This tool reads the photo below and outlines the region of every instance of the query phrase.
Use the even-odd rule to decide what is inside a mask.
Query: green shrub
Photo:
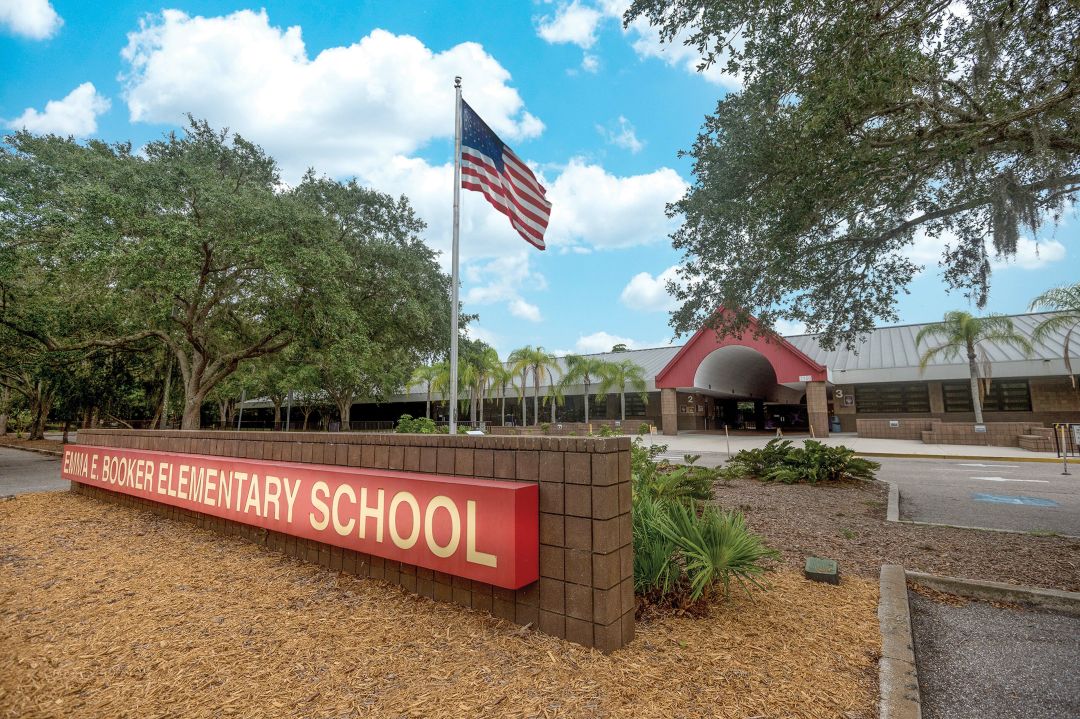
[[[403,414],[399,419],[395,429],[396,433],[409,433],[430,434],[437,433],[438,429],[434,421],[429,418],[414,418],[408,414]]]
[[[719,588],[726,594],[732,581],[755,583],[764,570],[762,561],[776,556],[759,537],[748,530],[740,512],[726,512],[706,502],[711,499],[717,471],[692,465],[697,457],[687,457],[689,464],[676,467],[655,459],[668,449],[663,445],[646,446],[637,438],[632,445],[634,585],[643,605],[652,604],[686,607],[710,595]]]
[[[729,591],[731,579],[735,579],[745,588],[746,583],[761,587],[758,579],[764,571],[762,560],[777,558],[777,553],[767,547],[761,537],[749,531],[742,513],[724,511],[714,505],[704,505],[699,512],[691,505],[676,502],[667,504],[667,512],[661,516],[658,527],[660,533],[678,548],[680,562],[689,582],[690,599],[696,601],[716,586],[722,586],[725,594]]]
[[[789,440],[772,440],[763,448],[743,450],[730,459],[723,473],[728,476],[742,476],[791,484],[804,482],[813,484],[851,480],[871,480],[880,467],[879,463],[856,457],[853,449],[842,446],[829,446],[815,440],[805,440],[803,447],[793,447]]]

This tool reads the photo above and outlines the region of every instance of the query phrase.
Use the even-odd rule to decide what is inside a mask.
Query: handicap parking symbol
[[[1003,504],[1021,505],[1043,507],[1054,507],[1059,506],[1057,502],[1051,499],[1023,496],[996,495],[983,493],[976,493],[971,496],[976,501]]]

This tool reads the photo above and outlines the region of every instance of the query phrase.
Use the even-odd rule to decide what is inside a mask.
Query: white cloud
[[[34,133],[81,136],[92,134],[97,130],[97,117],[109,109],[110,101],[98,93],[92,83],[86,82],[77,87],[61,100],[51,100],[47,102],[43,112],[29,107],[18,117],[6,123],[12,129],[26,129]]]
[[[606,128],[598,124],[597,130],[608,143],[628,150],[633,154],[640,152],[644,147],[645,143],[636,136],[636,130],[626,117],[620,116],[617,121],[616,126],[612,128]]]
[[[624,344],[629,349],[641,349],[668,346],[672,344],[671,339],[664,339],[651,342],[644,342],[602,331],[598,331],[592,334],[579,336],[575,346],[575,351],[582,354],[610,352],[613,346],[617,344]]]
[[[396,156],[410,155],[433,140],[453,138],[453,76],[465,76],[465,93],[471,105],[506,140],[522,140],[540,135],[544,124],[526,110],[518,91],[509,85],[510,73],[477,43],[464,42],[442,52],[433,52],[416,38],[377,29],[350,46],[328,48],[310,59],[298,26],[283,29],[271,25],[266,12],[244,10],[220,17],[193,17],[174,9],[143,19],[138,30],[129,34],[122,56],[130,64],[124,80],[124,94],[132,121],[179,123],[189,111],[217,126],[234,128],[273,150],[288,175],[298,175],[311,164],[334,175],[367,171]]]
[[[583,71],[594,74],[598,72],[600,65],[599,59],[596,55],[585,53],[582,60],[581,67]]]
[[[63,23],[62,19],[56,12],[48,0],[0,0],[0,26],[7,28],[11,32],[31,39],[40,40],[47,39],[55,34]]]
[[[665,167],[650,173],[623,177],[611,174],[602,167],[574,158],[549,187],[548,196],[553,205],[548,234],[550,245],[556,247],[590,246],[594,248],[620,248],[666,241],[668,236],[677,227],[677,220],[665,216],[665,204],[681,199],[688,185],[675,170]]]
[[[542,274],[533,271],[530,266],[530,250],[522,250],[511,254],[505,254],[485,263],[474,262],[465,267],[463,274],[465,279],[472,285],[464,295],[463,300],[466,304],[484,305],[504,303],[510,313],[514,316],[534,322],[542,321],[541,312],[536,305],[528,302],[521,296],[521,289],[526,288],[536,291],[541,291],[547,288],[546,280]]]
[[[1066,248],[1061,242],[1054,240],[1037,241],[1026,238],[1019,238],[1016,256],[1008,259],[998,258],[991,262],[993,269],[1002,270],[1015,267],[1027,270],[1039,269],[1047,265],[1062,261],[1066,254]]]
[[[561,4],[553,17],[546,16],[540,20],[537,28],[539,36],[549,43],[567,43],[576,45],[584,49],[590,48],[596,41],[596,29],[603,17],[602,13],[597,9],[583,5],[577,0],[567,4]]]
[[[658,59],[666,64],[700,76],[712,83],[731,89],[739,89],[742,84],[741,78],[725,73],[723,67],[727,61],[726,53],[715,63],[702,72],[698,69],[703,59],[696,47],[684,44],[688,33],[681,33],[667,43],[661,42],[659,32],[644,18],[638,17],[628,27],[622,28],[622,17],[630,5],[630,0],[598,0],[591,7],[575,0],[571,3],[560,5],[554,16],[542,18],[537,28],[539,37],[550,43],[571,43],[587,50],[595,44],[597,32],[602,24],[618,26],[638,57],[644,59]],[[594,73],[598,66],[597,57],[587,54],[581,63],[584,70]],[[734,44],[741,47],[741,39],[737,38]]]
[[[473,322],[465,329],[465,335],[471,339],[482,341],[496,349],[500,357],[506,357],[502,348],[504,338],[499,334],[491,331],[483,327],[477,322]]]
[[[526,302],[523,298],[517,297],[512,300],[508,306],[511,314],[517,317],[534,322],[538,322],[542,320],[540,310],[536,305]]]
[[[632,309],[647,312],[669,311],[675,309],[676,301],[667,291],[667,282],[678,282],[677,267],[673,265],[654,277],[649,272],[641,272],[634,276],[623,289],[620,298],[623,304]]]

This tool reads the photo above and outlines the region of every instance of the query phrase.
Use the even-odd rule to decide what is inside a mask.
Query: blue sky
[[[259,3],[113,1],[96,3],[37,0],[0,0],[0,125],[142,143],[181,125],[186,111],[258,141],[281,162],[284,179],[295,179],[308,165],[337,178],[355,176],[381,190],[408,195],[429,225],[426,241],[448,254],[451,215],[452,77],[463,75],[465,97],[499,134],[541,173],[553,205],[547,252],[532,250],[477,193],[463,193],[463,310],[481,315],[472,332],[505,353],[525,343],[560,351],[602,351],[619,341],[642,348],[672,341],[663,282],[680,260],[666,235],[676,226],[663,213],[664,204],[680,197],[690,179],[690,165],[676,154],[690,145],[704,116],[738,79],[694,72],[696,57],[685,47],[662,48],[652,30],[640,24],[624,30],[618,19],[625,0],[579,0],[575,2],[271,2]],[[1030,297],[1050,285],[1076,281],[1080,234],[1075,214],[1034,241],[1028,237],[1017,260],[995,269],[989,312],[1023,312]],[[910,252],[928,266],[898,303],[902,322],[936,320],[945,309],[970,308],[959,292],[947,296],[936,265],[939,244],[923,237]]]

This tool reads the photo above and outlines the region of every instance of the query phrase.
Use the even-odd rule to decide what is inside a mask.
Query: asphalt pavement
[[[1070,475],[1062,476],[1062,465],[1046,463],[970,460],[965,459],[947,460],[892,458],[875,458],[883,466],[877,478],[896,483],[900,494],[900,518],[905,520],[1005,530],[1080,536],[1080,464],[1073,465]]]
[[[5,496],[33,492],[64,490],[70,489],[70,482],[60,478],[61,459],[28,451],[0,447],[0,496]]]
[[[915,652],[922,706],[922,716],[928,719],[1075,719],[1080,713],[1080,618],[1039,611],[1002,608],[975,601],[959,606],[936,602],[909,591]]]

